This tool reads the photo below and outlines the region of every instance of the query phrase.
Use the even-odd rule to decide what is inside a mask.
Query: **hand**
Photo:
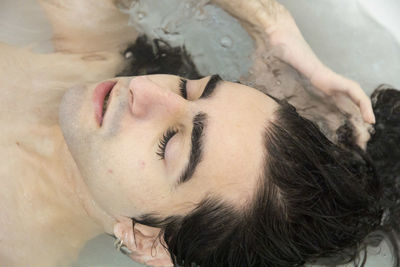
[[[375,115],[374,115],[370,98],[368,97],[358,83],[355,82],[335,73],[327,67],[318,68],[310,78],[311,83],[316,87],[328,95],[332,95],[337,93],[341,93],[345,94],[359,107],[363,120],[368,123],[373,124],[375,123]]]
[[[267,32],[270,44],[274,47],[278,49],[279,52],[277,56],[284,61],[290,64],[310,80],[315,87],[328,95],[333,95],[337,93],[342,93],[347,95],[359,108],[364,121],[371,124],[375,123],[375,117],[373,111],[371,102],[369,98],[362,89],[359,84],[342,76],[337,74],[321,63],[307,43],[304,39],[294,20],[290,15],[282,16],[277,24],[273,27],[268,28]]]

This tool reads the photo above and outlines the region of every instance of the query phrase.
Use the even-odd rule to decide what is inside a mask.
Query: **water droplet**
[[[125,56],[126,59],[128,59],[132,57],[133,55],[134,54],[130,51],[126,52],[124,56]]]
[[[233,43],[232,44],[232,39],[230,37],[226,36],[222,38],[221,37],[220,43],[222,47],[229,48],[231,47]]]
[[[138,15],[138,19],[141,20],[145,17],[145,14],[143,12],[139,12]]]

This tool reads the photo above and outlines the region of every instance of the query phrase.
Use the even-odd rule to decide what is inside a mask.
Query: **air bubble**
[[[139,12],[138,15],[138,19],[141,20],[145,17],[145,14],[143,12]]]
[[[233,43],[231,38],[226,36],[222,38],[221,37],[220,44],[221,46],[225,48],[229,48],[231,47]]]
[[[125,56],[126,59],[128,59],[132,57],[133,55],[134,54],[130,51],[126,52],[124,56]]]

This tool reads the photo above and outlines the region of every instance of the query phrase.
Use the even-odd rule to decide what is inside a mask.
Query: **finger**
[[[360,108],[364,121],[371,124],[375,124],[375,117],[372,106],[371,102],[368,98],[368,100],[363,102],[360,104]]]
[[[371,102],[369,98],[362,89],[359,84],[340,75],[334,72],[328,68],[324,67],[318,73],[314,75],[311,81],[314,86],[324,92],[328,95],[332,95],[336,92],[340,92],[345,94],[349,96],[352,101],[358,106],[361,114],[364,121],[371,124],[375,123],[375,117],[373,111]]]
[[[362,117],[364,121],[371,124],[375,123],[375,117],[373,111],[371,102],[369,98],[363,90],[357,83],[350,81],[349,81],[350,86],[345,89],[345,91],[355,104],[359,107]]]

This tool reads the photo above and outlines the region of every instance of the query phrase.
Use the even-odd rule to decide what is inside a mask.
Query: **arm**
[[[279,52],[276,56],[282,60],[290,64],[308,78],[313,85],[328,95],[332,95],[338,92],[348,95],[359,108],[364,120],[369,123],[374,123],[375,119],[370,100],[363,90],[357,83],[335,73],[323,64],[316,56],[304,39],[294,20],[289,11],[275,0],[214,0],[215,3],[219,5],[232,15],[240,20],[251,36],[255,39],[257,46],[264,45],[267,43],[273,47],[277,47]]]
[[[274,27],[277,25],[287,17],[291,17],[289,11],[283,6],[274,0],[249,0],[245,1],[241,0],[213,0],[214,3],[218,5],[233,16],[241,21],[252,36],[257,38],[258,37],[254,34],[258,32],[260,33],[269,32],[273,31]]]
[[[103,51],[119,50],[127,44],[135,41],[137,34],[136,30],[132,27],[128,25],[129,15],[122,13],[115,5],[115,0],[71,0],[67,1],[59,0],[39,0],[53,28],[53,43],[56,51],[71,53],[89,53]]]

